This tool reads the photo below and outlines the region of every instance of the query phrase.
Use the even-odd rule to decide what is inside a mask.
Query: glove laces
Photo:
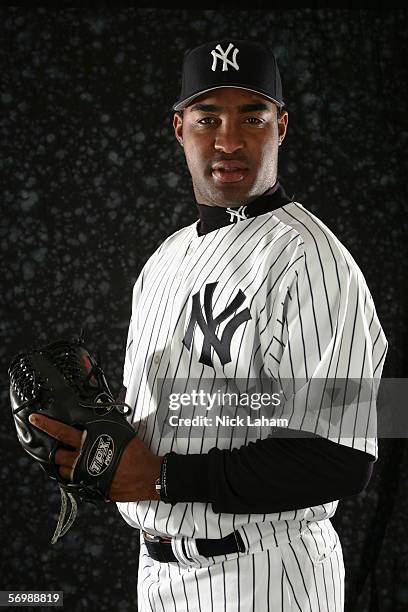
[[[55,544],[58,540],[66,534],[74,522],[77,516],[77,502],[74,496],[70,493],[65,491],[63,487],[59,484],[61,499],[60,513],[59,514],[57,525],[51,540],[51,544]],[[71,506],[69,515],[67,520],[65,521],[68,510],[68,499],[69,499]]]

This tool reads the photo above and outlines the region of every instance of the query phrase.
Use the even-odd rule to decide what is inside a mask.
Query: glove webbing
[[[61,496],[61,505],[57,525],[54,532],[51,542],[51,544],[55,544],[61,537],[65,535],[75,521],[77,514],[77,503],[74,496],[70,493],[67,493],[59,483],[60,492]],[[68,505],[67,499],[69,498],[71,505],[70,513],[68,518],[64,525],[64,522],[66,517]]]

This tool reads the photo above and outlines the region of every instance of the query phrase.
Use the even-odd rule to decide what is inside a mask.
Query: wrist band
[[[161,464],[160,475],[157,479],[155,483],[155,488],[160,497],[160,501],[167,503],[171,503],[167,496],[167,490],[166,486],[167,482],[167,464],[168,454],[165,454]]]

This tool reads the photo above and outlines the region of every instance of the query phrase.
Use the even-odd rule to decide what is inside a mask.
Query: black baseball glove
[[[62,340],[20,353],[13,358],[9,368],[11,405],[18,438],[25,451],[38,462],[50,477],[59,483],[62,499],[60,517],[52,540],[52,544],[67,532],[75,519],[77,511],[76,498],[94,502],[98,500],[110,501],[108,492],[118,463],[125,447],[136,433],[126,418],[129,406],[114,400],[99,361],[83,345],[82,333],[76,341]],[[71,482],[62,478],[54,459],[58,447],[72,449],[31,424],[28,417],[35,411],[83,431],[81,450],[71,475]],[[67,522],[63,525],[67,509],[67,495],[71,502],[71,512]]]

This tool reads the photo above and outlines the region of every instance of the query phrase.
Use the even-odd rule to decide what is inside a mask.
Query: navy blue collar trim
[[[197,229],[199,235],[203,235],[216,229],[244,219],[254,217],[279,208],[293,201],[286,194],[281,184],[277,181],[274,186],[269,189],[260,196],[246,205],[227,208],[212,206],[196,203],[197,208],[199,215],[199,222]]]

